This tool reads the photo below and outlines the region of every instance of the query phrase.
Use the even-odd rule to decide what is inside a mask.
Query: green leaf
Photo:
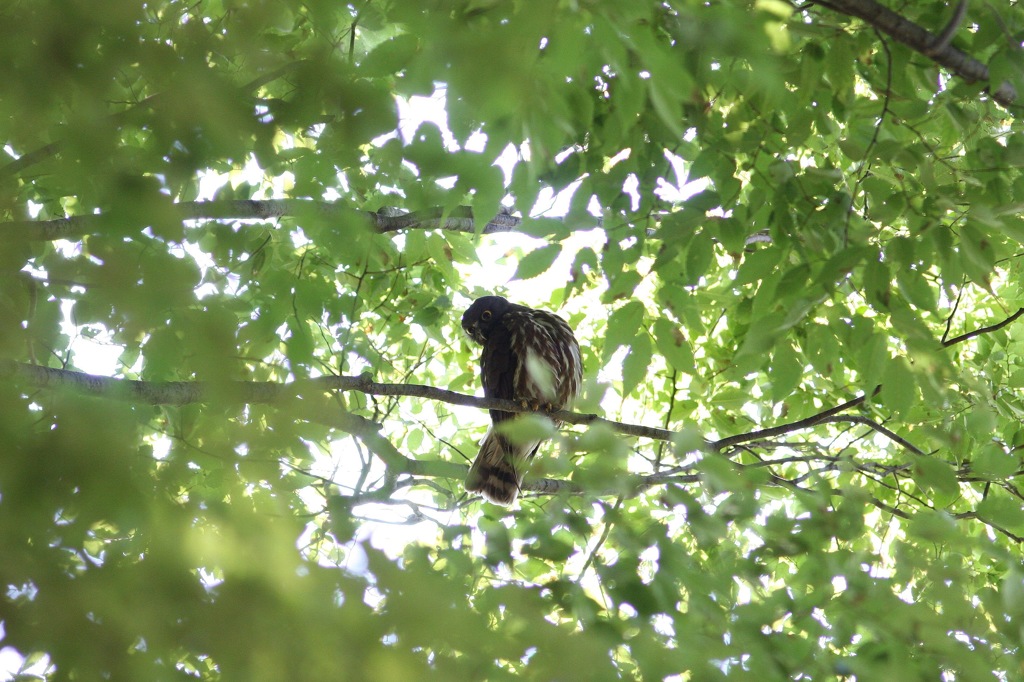
[[[429,234],[426,239],[426,248],[434,264],[449,282],[457,282],[459,278],[453,267],[453,255],[452,251],[444,237],[439,234]]]
[[[406,67],[411,61],[420,48],[419,39],[415,34],[403,33],[385,41],[373,49],[363,60],[359,66],[360,72],[367,77],[376,77],[387,76],[397,72]]]
[[[650,80],[648,93],[655,112],[676,138],[681,138],[686,134],[681,124],[681,107],[674,99],[672,94],[664,89],[659,81]]]
[[[561,252],[562,248],[560,244],[549,244],[533,250],[521,258],[514,278],[522,280],[533,278],[547,271]]]
[[[961,231],[961,263],[966,274],[977,284],[986,290],[990,288],[989,279],[995,264],[995,256],[990,243],[981,230],[969,224],[964,226]]]
[[[621,346],[631,346],[638,333],[643,327],[643,322],[645,311],[643,304],[633,299],[621,307],[613,311],[608,321],[603,352],[603,362],[607,362],[611,355]]]
[[[1019,501],[1000,491],[996,491],[980,502],[977,511],[981,518],[1010,532],[1019,533],[1024,531],[1024,507],[1020,506]]]
[[[655,321],[653,330],[658,351],[662,354],[673,368],[679,371],[692,374],[696,372],[692,350],[684,335],[680,326],[674,324],[664,317],[659,317]]]
[[[864,269],[862,279],[865,292],[872,303],[879,305],[884,309],[889,307],[892,277],[890,270],[885,264],[877,261],[872,261],[867,263]]]
[[[930,456],[916,456],[914,460],[914,470],[915,480],[918,484],[949,496],[955,496],[960,492],[955,472],[951,466]]]
[[[710,236],[702,232],[694,236],[687,249],[685,267],[685,278],[682,283],[686,285],[697,285],[708,270],[714,256],[714,243]]]
[[[553,536],[540,536],[532,543],[523,547],[523,554],[554,562],[564,562],[576,553],[576,548],[570,537],[564,534]]]
[[[1007,478],[1017,471],[1021,464],[1020,459],[1004,452],[1002,448],[992,442],[983,447],[970,464],[971,473],[994,480],[999,480]]]
[[[631,295],[642,281],[641,275],[634,270],[627,270],[612,277],[610,284],[606,292],[602,298],[605,302],[610,302]]]
[[[694,425],[688,425],[674,434],[672,442],[676,450],[677,455],[683,455],[704,450],[706,443],[704,436]]]
[[[918,513],[908,524],[908,530],[913,535],[935,543],[944,543],[956,539],[959,533],[955,523],[949,515],[943,512],[927,510]]]
[[[822,267],[815,280],[818,284],[829,286],[844,279],[864,260],[870,258],[877,258],[877,250],[865,247],[843,249],[831,257]]]
[[[904,414],[914,407],[919,401],[916,378],[902,358],[895,358],[887,363],[882,378],[882,389],[881,398],[886,407],[898,414]]]
[[[497,428],[498,432],[504,435],[514,444],[524,444],[550,438],[555,432],[554,426],[549,418],[542,414],[524,413],[513,419],[501,422]]]
[[[623,362],[623,385],[622,396],[631,395],[638,385],[645,380],[652,356],[652,346],[649,335],[641,333],[636,336],[630,349]]]
[[[936,296],[931,286],[920,272],[913,270],[900,270],[896,277],[900,292],[906,297],[908,301],[917,307],[927,311],[934,311],[936,307]]]
[[[719,492],[742,489],[745,485],[742,477],[733,464],[727,460],[710,454],[702,459],[698,467],[711,489]]]
[[[804,373],[804,366],[794,349],[786,347],[776,347],[769,370],[769,376],[771,380],[771,397],[774,402],[780,402],[791,394],[799,383]]]
[[[737,286],[756,282],[763,279],[774,270],[780,261],[782,254],[781,250],[772,248],[753,252],[745,256],[737,274],[736,281]]]

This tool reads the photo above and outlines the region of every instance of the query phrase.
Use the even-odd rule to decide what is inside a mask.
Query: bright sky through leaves
[[[424,3],[266,0],[175,2],[38,0],[0,5],[0,231],[0,664],[47,679],[559,679],[618,680],[1017,679],[1024,619],[1024,398],[1024,137],[1019,129],[1023,9],[1017,4],[832,0],[828,3],[750,2]],[[479,388],[478,353],[458,324],[472,299],[491,292],[565,316],[581,341],[586,387],[573,413],[535,459],[515,506],[503,509],[465,493],[463,480],[490,418]]]

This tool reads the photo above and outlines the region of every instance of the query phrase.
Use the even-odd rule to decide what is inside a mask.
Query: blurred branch
[[[478,224],[470,207],[462,206],[446,212],[439,207],[415,212],[403,212],[388,208],[376,212],[359,210],[335,202],[301,199],[275,199],[271,200],[233,200],[173,203],[165,207],[177,219],[183,221],[209,220],[228,221],[255,220],[270,220],[288,216],[293,217],[312,216],[340,223],[351,222],[360,223],[370,229],[382,234],[411,229],[436,229],[472,233],[477,232]],[[65,218],[35,221],[31,220],[0,223],[0,237],[29,241],[50,241],[58,239],[71,239],[113,228],[125,229],[119,223],[121,217],[116,213],[78,215]],[[502,211],[478,228],[480,233],[487,234],[518,231],[524,219]],[[586,227],[600,227],[600,218],[594,218],[594,224]],[[124,220],[137,221],[136,216]]]
[[[1013,533],[1004,527],[978,514],[976,510],[952,515],[954,519],[973,519],[981,522],[999,532],[1008,538],[1019,544],[1024,543],[1024,536]]]
[[[997,84],[990,83],[990,73],[986,65],[954,47],[951,43],[966,10],[966,2],[962,0],[945,28],[938,36],[873,0],[816,0],[818,4],[838,12],[859,18],[875,28],[948,69],[969,82],[989,82],[988,90],[993,100],[1006,107],[1012,106],[1018,95],[1013,85],[1007,81]]]

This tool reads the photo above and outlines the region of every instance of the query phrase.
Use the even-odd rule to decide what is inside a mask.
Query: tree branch
[[[969,82],[989,82],[988,90],[993,100],[1007,107],[1011,106],[1017,98],[1017,91],[1010,82],[1005,81],[997,85],[990,83],[990,73],[986,65],[951,45],[952,38],[963,17],[967,3],[961,2],[952,19],[941,34],[937,36],[873,0],[826,0],[818,3],[836,11],[862,19],[875,28],[948,69]]]
[[[730,436],[708,444],[713,451],[720,451],[725,448],[752,441],[767,440],[795,431],[812,427],[839,413],[863,403],[867,399],[866,394],[858,397],[801,420],[751,432]]]
[[[375,212],[354,209],[339,203],[304,199],[275,199],[271,200],[235,200],[174,203],[169,209],[182,221],[217,220],[221,221],[270,220],[288,216],[314,216],[339,223],[352,222],[361,223],[370,229],[382,234],[411,229],[435,229],[471,233],[477,232],[477,222],[470,207],[458,207],[446,213],[441,207],[408,213],[387,209]],[[121,217],[115,213],[81,215],[42,221],[14,221],[0,224],[0,233],[4,238],[28,241],[50,241],[58,239],[73,239],[117,226]],[[504,212],[495,216],[480,228],[480,233],[487,234],[515,231],[521,227],[523,219]],[[600,219],[595,218],[594,228],[600,225]]]
[[[1024,308],[1021,308],[1013,314],[999,323],[968,332],[941,342],[943,347],[948,347],[980,335],[996,331],[1014,322],[1024,314]]]
[[[233,403],[276,403],[305,394],[339,391],[356,391],[370,395],[414,397],[481,409],[495,409],[515,413],[533,412],[515,401],[473,396],[430,386],[414,384],[393,384],[374,382],[369,374],[357,376],[327,376],[287,383],[246,381],[206,382],[201,381],[151,382],[99,376],[68,370],[0,360],[0,377],[38,388],[65,388],[97,397],[156,405],[181,405],[210,401]],[[725,448],[753,441],[766,440],[823,423],[839,413],[863,403],[867,397],[863,395],[802,420],[704,443],[705,452],[719,452]],[[668,429],[614,421],[590,414],[562,410],[546,414],[552,419],[571,424],[603,424],[620,434],[671,442],[678,433]],[[378,452],[364,435],[374,422],[365,420],[367,424],[345,421],[334,425],[359,437],[386,463],[390,457],[405,457],[395,449]],[[332,410],[317,419],[332,426],[333,421],[364,419],[351,414]],[[403,463],[401,470],[413,473],[408,463]],[[902,444],[903,440],[892,433],[894,440]],[[891,434],[886,428],[879,426],[882,433]],[[391,445],[386,440],[377,446]],[[378,424],[371,432],[377,434]]]
[[[954,14],[941,33],[935,39],[925,52],[926,56],[933,57],[949,46],[959,29],[966,14],[967,6],[967,0],[960,0]]]
[[[512,401],[476,397],[423,385],[377,383],[367,374],[359,376],[328,376],[289,383],[232,381],[228,382],[150,382],[99,376],[0,359],[0,378],[38,388],[63,388],[98,397],[150,404],[181,405],[205,401],[251,403],[285,403],[303,398],[305,394],[350,390],[376,395],[408,396],[485,409],[499,409],[515,413],[531,411]],[[466,476],[469,467],[455,462],[415,459],[404,454],[381,433],[382,425],[367,418],[338,409],[333,403],[303,399],[300,404],[307,419],[353,434],[385,465],[388,479],[394,481],[399,475],[457,479]],[[866,425],[914,453],[924,455],[921,450],[885,427],[867,418],[856,415],[838,416],[840,412],[863,403],[867,396],[861,396],[796,422],[704,443],[706,452],[719,452],[724,448],[754,441],[771,439],[783,434],[831,422],[847,422]],[[692,472],[692,465],[653,474],[631,476],[626,491],[621,484],[597,494],[634,497],[658,485],[700,482],[703,475]],[[575,413],[563,410],[549,415],[553,418],[575,424],[605,423],[617,432],[670,441],[676,433],[669,430],[606,420],[595,415]],[[528,479],[522,483],[521,490],[543,495],[595,493],[570,480]],[[908,514],[871,497],[871,502],[886,511],[908,519]],[[797,483],[772,474],[773,484],[799,488]],[[776,462],[764,461],[764,465],[784,463],[787,459]],[[985,521],[1001,532],[1005,530]]]
[[[308,391],[356,391],[371,395],[415,397],[482,409],[496,409],[513,413],[532,412],[528,408],[514,401],[472,396],[444,389],[419,384],[392,384],[375,382],[369,374],[357,376],[325,376],[291,383],[240,381],[219,382],[215,384],[199,381],[151,382],[105,377],[0,359],[0,378],[10,378],[38,388],[70,388],[79,392],[108,398],[154,404],[181,405],[212,400],[245,403],[270,403]],[[890,430],[868,418],[857,416],[836,417],[841,413],[864,403],[867,398],[865,394],[797,421],[745,433],[736,434],[714,441],[704,441],[704,451],[714,452],[745,443],[770,440],[785,434],[810,428],[819,424],[842,421],[866,425],[914,453],[924,454],[921,450]],[[590,414],[562,410],[547,415],[553,419],[570,424],[603,424],[621,434],[671,442],[678,432],[663,428],[614,421]],[[942,342],[942,346],[948,347],[979,335],[1000,329],[1024,315],[1023,307],[1008,318],[996,324],[978,329]],[[877,386],[871,395],[877,395],[883,387]]]
[[[510,400],[472,396],[444,389],[415,384],[390,384],[374,382],[368,373],[358,376],[327,376],[287,383],[248,381],[207,382],[201,381],[153,382],[108,377],[0,359],[0,378],[9,379],[38,388],[65,388],[97,397],[156,405],[182,405],[214,400],[229,403],[275,403],[310,392],[356,391],[371,395],[416,397],[482,409],[496,409],[514,413],[533,412],[529,408]],[[676,432],[665,429],[613,421],[593,415],[562,410],[548,415],[553,419],[572,424],[605,424],[621,434],[671,441]],[[348,426],[344,430],[355,433]]]
[[[924,456],[927,454],[908,441],[889,429],[869,418],[857,415],[836,415],[827,417],[819,421],[819,423],[851,423],[864,425],[887,437],[890,440],[900,445],[909,451],[918,455]]]
[[[276,403],[313,392],[356,391],[369,395],[414,397],[481,409],[496,409],[513,413],[534,412],[516,401],[474,396],[420,384],[392,384],[376,382],[367,374],[356,376],[326,376],[287,383],[248,381],[205,382],[200,381],[152,382],[99,376],[75,371],[0,360],[0,377],[38,388],[64,388],[97,397],[156,405],[183,405],[209,401],[258,404]],[[835,415],[863,403],[867,396],[863,395],[801,420],[704,443],[707,452],[717,452],[739,444],[770,439],[832,420]],[[546,415],[555,420],[572,424],[603,424],[620,434],[671,442],[678,432],[662,428],[614,421],[590,414],[561,410]],[[867,419],[849,417],[844,420],[868,425],[915,452],[921,452],[889,430]],[[367,425],[345,422],[340,428],[363,438]],[[338,410],[336,417],[322,415],[329,425],[331,419],[364,419]]]

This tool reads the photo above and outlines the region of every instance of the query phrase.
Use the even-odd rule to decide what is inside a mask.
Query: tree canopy
[[[78,680],[483,679],[1019,679],[1024,672],[1024,424],[1024,137],[1020,121],[1024,8],[1018,3],[735,0],[616,1],[226,0],[13,0],[0,8],[0,474],[0,661],[16,679]],[[549,436],[511,509],[465,494],[462,483],[494,406],[525,408],[479,397],[478,351],[459,327],[470,301],[492,292],[564,316],[581,340],[586,388],[557,432],[545,414],[522,414],[511,436]]]

